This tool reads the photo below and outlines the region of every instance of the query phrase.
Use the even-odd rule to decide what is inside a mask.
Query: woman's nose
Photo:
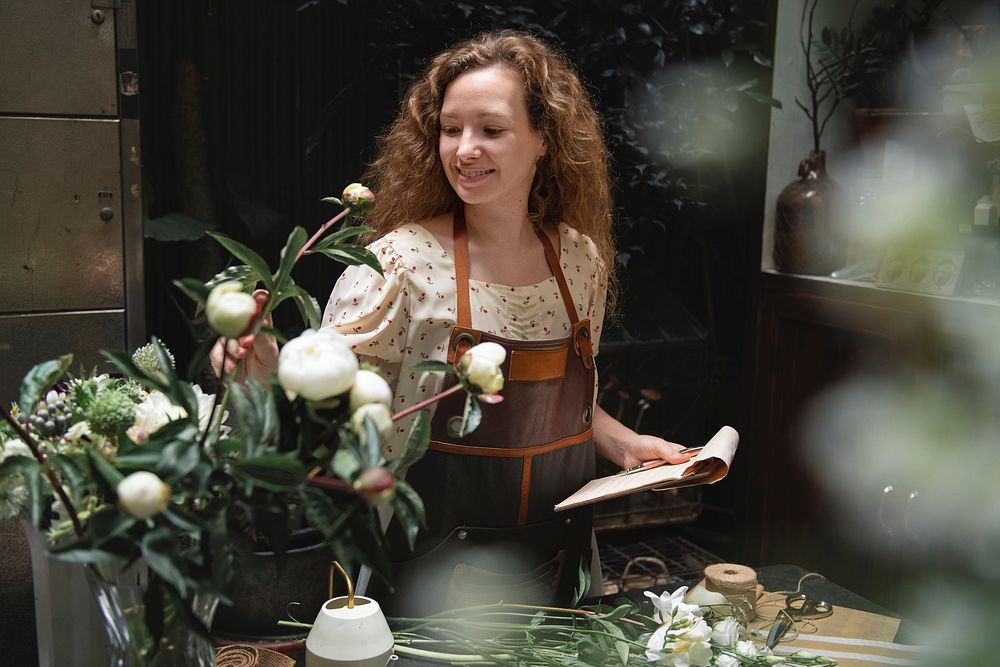
[[[469,132],[464,132],[460,138],[458,149],[458,155],[460,158],[469,157],[478,157],[480,150],[479,143],[475,135]]]

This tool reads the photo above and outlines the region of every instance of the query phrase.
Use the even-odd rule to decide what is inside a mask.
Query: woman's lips
[[[473,184],[483,180],[496,171],[493,169],[470,169],[456,168],[456,169],[460,182],[464,184]]]

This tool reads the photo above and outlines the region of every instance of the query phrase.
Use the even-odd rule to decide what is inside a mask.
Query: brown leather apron
[[[386,537],[393,568],[394,596],[383,590],[372,593],[392,615],[424,615],[450,608],[503,601],[542,604],[568,604],[578,586],[580,568],[590,564],[591,518],[589,511],[555,514],[552,507],[594,477],[595,455],[592,439],[592,413],[595,372],[589,321],[579,319],[554,247],[543,231],[537,230],[572,326],[572,336],[554,340],[523,341],[507,339],[474,329],[470,317],[468,236],[463,212],[454,217],[454,256],[456,269],[457,321],[450,338],[448,362],[453,363],[472,345],[491,340],[505,347],[503,403],[483,406],[481,423],[474,432],[462,438],[457,435],[466,395],[461,392],[442,400],[435,409],[428,452],[405,476],[424,500],[428,524],[411,552],[396,520],[391,521]],[[455,385],[456,376],[448,375],[443,388]]]

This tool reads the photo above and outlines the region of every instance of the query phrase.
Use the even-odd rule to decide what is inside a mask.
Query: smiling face
[[[514,207],[525,212],[538,158],[545,153],[545,143],[541,135],[532,128],[524,98],[520,76],[508,66],[493,66],[468,71],[455,78],[446,88],[440,116],[439,155],[449,183],[463,201],[469,205],[494,204]]]

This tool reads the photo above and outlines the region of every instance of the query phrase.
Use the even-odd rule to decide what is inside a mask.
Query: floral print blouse
[[[360,360],[376,365],[394,388],[393,413],[436,394],[444,381],[440,373],[410,373],[406,369],[423,360],[445,361],[448,341],[456,321],[455,262],[431,233],[418,224],[406,224],[368,245],[382,266],[384,277],[364,265],[348,267],[335,285],[325,311],[322,326],[332,326],[347,339]],[[570,335],[571,326],[554,277],[526,286],[510,286],[470,279],[470,300],[473,327],[498,336],[518,340],[556,339]],[[599,257],[592,239],[565,224],[558,225],[560,262],[580,319],[590,319],[594,349],[598,349],[604,314],[606,285],[598,280]],[[385,448],[388,459],[399,455],[412,418],[399,421]]]

